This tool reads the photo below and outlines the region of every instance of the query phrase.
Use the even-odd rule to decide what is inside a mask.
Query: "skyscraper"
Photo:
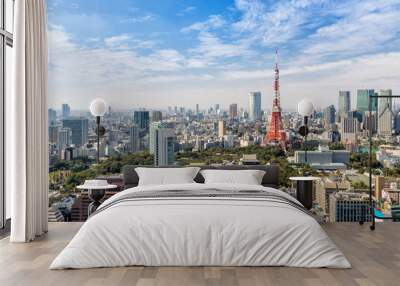
[[[348,142],[356,143],[357,141],[357,136],[360,129],[360,123],[356,116],[354,117],[352,112],[347,112],[349,113],[345,113],[340,123],[341,141],[345,143],[350,143]]]
[[[225,121],[223,120],[219,120],[218,125],[218,136],[219,138],[223,138],[225,134]]]
[[[249,118],[254,121],[259,120],[261,120],[262,115],[261,110],[261,92],[250,92],[249,95]]]
[[[393,119],[395,115],[393,111],[393,105],[392,98],[379,98],[378,105],[378,134],[382,136],[389,136],[392,134],[393,124]],[[379,92],[379,96],[392,96],[392,91],[393,90],[390,89],[386,90],[380,90]]]
[[[378,128],[377,123],[377,112],[375,111],[373,111],[370,116],[369,112],[365,112],[364,116],[363,117],[363,129],[367,130],[368,132],[371,131],[373,135],[374,134],[376,133]]]
[[[229,115],[231,119],[236,118],[238,114],[237,108],[237,104],[235,102],[234,104],[230,104],[229,109]]]
[[[71,143],[77,146],[82,146],[88,142],[88,120],[87,118],[77,117],[70,117],[62,120],[62,124],[64,128],[70,128],[71,130]]]
[[[340,114],[350,111],[351,107],[351,104],[350,91],[339,91],[339,95],[338,112]]]
[[[129,149],[132,153],[136,152],[140,150],[140,144],[139,129],[136,125],[132,125],[129,130]]]
[[[196,115],[200,114],[199,113],[199,104],[196,104]]]
[[[141,110],[137,111],[134,111],[134,116],[133,123],[136,125],[141,129],[143,129],[148,130],[149,126],[149,111]]]
[[[162,121],[162,112],[160,111],[153,111],[152,114],[152,122],[157,122]]]
[[[49,143],[57,144],[58,140],[58,138],[59,126],[57,126],[52,124],[48,127],[48,131]]]
[[[375,91],[372,89],[358,89],[357,92],[357,111],[361,113],[365,113],[364,112],[369,110],[369,96],[371,96],[375,95]],[[373,98],[371,102],[372,111],[377,111],[377,99],[375,98]]]
[[[72,134],[72,132],[70,128],[61,128],[58,130],[58,134],[57,145],[59,151],[60,151],[67,147],[68,147],[72,144],[71,140]]]
[[[56,123],[57,115],[56,110],[55,110],[51,108],[49,108],[48,111],[48,120],[49,126],[55,125]]]
[[[335,123],[335,115],[336,111],[334,106],[332,105],[331,105],[327,107],[324,112],[324,124],[326,129],[328,129],[332,126],[331,125]]]
[[[174,165],[174,147],[176,139],[175,130],[171,128],[169,128],[168,124],[159,122],[153,122],[150,127],[150,153],[154,155],[154,165],[157,166]]]
[[[70,116],[70,112],[71,110],[69,105],[67,104],[62,104],[62,118],[66,118]]]
[[[399,135],[400,133],[400,113],[396,113],[393,122],[393,128],[396,135]]]

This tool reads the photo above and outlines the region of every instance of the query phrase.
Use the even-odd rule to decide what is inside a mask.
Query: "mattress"
[[[157,186],[145,186],[132,188],[121,192],[106,200],[84,224],[72,240],[50,265],[50,269],[114,267],[139,265],[150,266],[273,266],[351,268],[350,264],[343,254],[311,215],[297,200],[285,193],[276,189],[259,186],[235,184],[200,184],[194,183]]]

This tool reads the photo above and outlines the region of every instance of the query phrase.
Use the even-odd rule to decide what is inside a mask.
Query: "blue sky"
[[[265,109],[271,108],[274,58],[275,47],[280,50],[282,104],[284,109],[294,108],[302,98],[309,98],[322,108],[330,104],[337,104],[338,90],[350,90],[354,96],[356,88],[392,88],[395,94],[400,88],[400,1],[356,0],[311,0],[273,1],[251,0],[185,1],[161,0],[155,1],[101,0],[48,0],[50,68],[50,106],[59,107],[62,102],[69,102],[73,108],[85,108],[93,98],[102,97],[114,108],[129,109],[141,107],[160,108],[174,105],[192,107],[197,103],[205,108],[218,102],[224,109],[231,103],[238,103],[242,108],[247,108],[247,92],[260,90],[263,95],[262,104]]]

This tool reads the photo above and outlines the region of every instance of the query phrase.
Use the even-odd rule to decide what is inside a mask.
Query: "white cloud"
[[[120,34],[122,35],[112,36],[104,39],[105,44],[110,47],[112,47],[119,46],[119,45],[127,43],[131,38],[129,35],[125,34]]]
[[[193,32],[197,32],[197,43],[195,47],[188,49],[188,54],[190,55],[190,59],[188,59],[188,67],[198,67],[200,68],[219,64],[218,59],[230,58],[242,56],[250,53],[248,46],[246,41],[226,42],[212,31],[226,27],[227,21],[220,15],[210,15],[206,21],[201,22],[197,22],[180,30],[184,33]]]
[[[49,39],[50,61],[50,74],[57,82],[67,84],[80,84],[83,82],[86,84],[97,84],[112,80],[112,81],[117,82],[125,80],[132,80],[138,77],[142,77],[154,72],[173,71],[182,69],[185,63],[185,57],[181,55],[178,51],[171,49],[163,49],[154,51],[143,56],[139,52],[140,43],[136,43],[131,36],[125,35],[120,35],[107,38],[104,40],[105,46],[88,47],[81,45],[75,44],[69,34],[60,26],[49,25]],[[129,42],[134,44],[123,49],[116,49],[114,48]]]
[[[393,2],[389,1],[383,5],[381,1],[362,1],[349,6],[347,11],[342,12],[344,15],[340,20],[320,28],[312,35],[305,40],[304,54],[317,58],[320,57],[342,57],[358,55],[375,52],[381,52],[392,48],[400,43],[398,37],[400,30],[400,9],[395,9]]]
[[[306,25],[311,14],[310,7],[321,4],[322,0],[308,0],[276,1],[272,4],[267,6],[264,2],[257,0],[235,0],[235,6],[242,15],[241,19],[233,24],[233,28],[239,33],[243,33],[255,43],[267,46],[272,46],[292,40],[301,33],[303,25]]]
[[[186,7],[176,14],[178,16],[183,16],[196,10],[198,8],[194,6],[189,6],[187,7]]]
[[[206,21],[202,22],[197,22],[187,27],[184,27],[184,28],[180,30],[185,33],[187,32],[196,31],[207,31],[211,29],[217,29],[223,27],[226,23],[226,22],[221,15],[210,15]]]
[[[85,107],[92,96],[102,96],[116,108],[131,108],[141,106],[165,107],[169,105],[186,105],[218,103],[225,105],[234,101],[245,107],[248,90],[261,90],[263,94],[263,105],[265,109],[272,105],[273,61],[271,47],[281,46],[282,56],[281,83],[283,108],[294,108],[300,99],[308,97],[321,107],[337,102],[337,90],[348,89],[354,93],[357,88],[392,88],[395,92],[400,90],[400,54],[399,50],[400,18],[399,0],[331,1],[314,0],[272,1],[269,7],[265,1],[236,0],[235,13],[240,13],[239,20],[229,14],[212,15],[202,22],[197,22],[180,30],[183,37],[192,39],[185,51],[180,46],[164,42],[138,38],[134,34],[124,33],[103,38],[101,33],[90,33],[92,37],[79,44],[61,26],[49,25],[50,67],[50,103],[57,105],[64,99]],[[136,9],[131,11],[134,16],[140,12]],[[99,29],[93,24],[90,30]]]
[[[145,14],[147,15],[142,15],[134,16],[120,20],[122,21],[119,22],[124,23],[141,23],[150,21],[154,19],[153,15],[149,14]]]
[[[200,44],[195,48],[190,51],[195,54],[200,55],[207,59],[213,59],[223,57],[236,57],[242,55],[247,52],[246,46],[238,44],[234,44],[222,43],[221,39],[212,34],[208,32],[201,32],[198,37]]]

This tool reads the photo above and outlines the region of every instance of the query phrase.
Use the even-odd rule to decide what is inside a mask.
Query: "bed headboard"
[[[235,170],[242,170],[251,169],[262,170],[266,172],[263,178],[262,183],[263,186],[277,188],[279,184],[279,165],[225,165],[223,166],[199,166],[202,170],[205,169]],[[122,169],[123,178],[124,184],[125,189],[138,186],[139,178],[135,170],[136,167],[145,167],[158,168],[153,166],[145,166],[125,165]],[[204,183],[204,179],[202,175],[198,173],[194,180],[198,183]],[[167,166],[165,167],[157,167],[160,168],[182,168],[179,166]]]

